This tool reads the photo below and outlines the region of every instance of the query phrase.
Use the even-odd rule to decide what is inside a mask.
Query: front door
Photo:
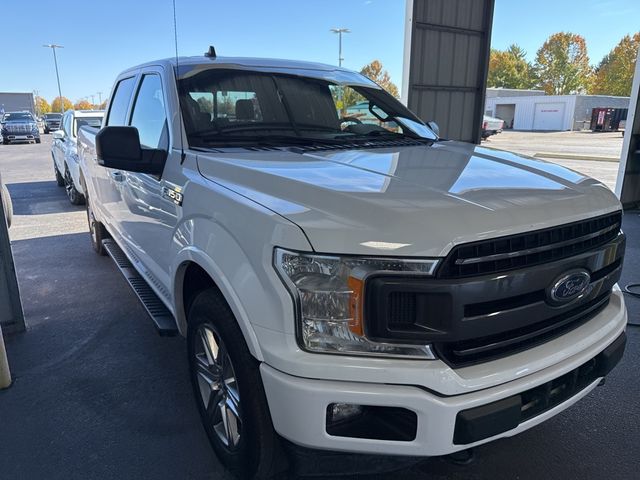
[[[167,164],[161,177],[146,174],[131,172],[122,172],[122,206],[116,210],[118,216],[115,220],[129,254],[134,256],[140,261],[138,265],[154,286],[159,294],[168,300],[170,284],[168,253],[176,226],[180,207],[178,202],[166,193],[179,187],[166,178],[168,172],[177,170],[170,166],[180,164],[179,153],[174,156],[171,152],[166,109],[166,93],[163,87],[160,72],[151,68],[142,71],[136,90],[130,116],[129,125],[137,127],[142,148],[162,149],[168,152]]]

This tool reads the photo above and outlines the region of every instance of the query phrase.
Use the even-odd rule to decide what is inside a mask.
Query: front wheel
[[[61,187],[65,186],[65,182],[64,178],[60,173],[55,162],[55,160],[53,160],[54,173],[57,186]]]
[[[39,138],[38,137],[35,141],[36,144],[40,144],[41,143],[41,139]]]
[[[264,479],[279,478],[277,474],[286,468],[281,442],[273,427],[259,370],[259,364],[251,354],[233,314],[218,292],[212,288],[197,294],[188,311],[188,357],[194,394],[204,427],[213,448],[221,462],[233,473],[244,478]]]
[[[104,239],[108,238],[108,234],[103,224],[96,220],[88,195],[85,197],[86,203],[86,210],[89,229],[92,246],[95,252],[101,255],[107,255],[107,253],[102,242]]]
[[[65,189],[68,197],[71,204],[75,205],[79,205],[83,204],[85,200],[83,195],[79,192],[75,186],[73,179],[68,169],[65,169],[65,174],[64,178],[65,184]]]

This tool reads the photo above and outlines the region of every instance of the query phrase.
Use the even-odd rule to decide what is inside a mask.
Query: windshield
[[[361,85],[346,85],[335,83],[330,80],[274,73],[248,72],[239,70],[207,69],[179,81],[181,104],[189,145],[204,147],[223,144],[233,145],[248,144],[257,140],[273,143],[310,143],[319,142],[335,144],[409,137],[431,141],[437,138],[428,127],[391,95],[378,88]]]
[[[101,128],[103,116],[88,116],[86,117],[76,117],[74,123],[73,134],[75,138],[79,129],[84,126],[95,127]]]
[[[63,114],[58,114],[49,113],[44,115],[44,117],[48,120],[57,120],[61,119],[62,115]]]
[[[27,112],[13,112],[5,114],[4,121],[11,121],[9,122],[16,121],[22,121],[20,122],[29,121],[33,121],[33,118],[31,114]]]

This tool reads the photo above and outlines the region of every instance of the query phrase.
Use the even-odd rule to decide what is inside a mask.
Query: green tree
[[[64,97],[56,97],[51,103],[51,111],[56,113],[61,112],[61,105],[63,106],[65,111],[73,109],[73,104],[68,98]]]
[[[47,113],[51,112],[51,107],[47,101],[43,98],[39,96],[35,96],[35,108],[37,115],[43,115]]]
[[[526,59],[526,53],[521,47],[516,44],[512,44],[505,50],[491,49],[487,82],[488,87],[497,87],[519,89],[529,89],[536,86],[537,81],[533,67]]]
[[[362,68],[360,72],[362,74],[374,81],[389,93],[398,99],[399,93],[397,86],[393,83],[387,70],[385,70],[379,60],[373,60],[372,62]],[[345,104],[347,104],[346,99],[345,100]]]
[[[624,36],[618,44],[607,54],[596,68],[590,93],[621,96],[629,96],[631,92],[632,83],[635,70],[635,66],[640,46],[640,31],[632,36],[628,35]]]
[[[589,86],[592,70],[589,64],[589,59],[585,40],[582,36],[568,32],[561,32],[551,35],[537,52],[535,66],[536,74],[541,85],[547,94],[561,95],[575,93],[586,90]]]

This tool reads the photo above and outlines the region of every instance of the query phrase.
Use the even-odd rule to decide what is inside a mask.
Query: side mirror
[[[53,139],[56,140],[60,140],[64,139],[65,135],[65,134],[63,130],[57,130],[53,132]]]
[[[157,175],[162,174],[168,153],[164,150],[142,148],[140,142],[137,128],[129,126],[107,126],[98,131],[95,137],[95,145],[98,163],[106,168]]]
[[[428,123],[427,121],[427,126],[438,136],[440,135],[439,128],[438,124],[434,121],[429,121]]]

